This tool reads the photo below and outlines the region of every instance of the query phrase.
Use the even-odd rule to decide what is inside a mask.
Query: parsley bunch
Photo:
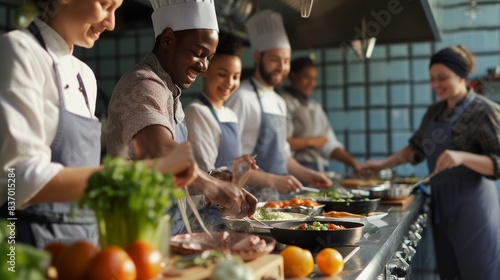
[[[125,248],[135,240],[139,239],[150,243],[154,246],[159,245],[159,238],[169,238],[164,236],[159,236],[158,229],[160,220],[164,216],[167,209],[174,200],[184,196],[184,192],[176,188],[171,173],[163,174],[150,168],[142,162],[128,162],[121,158],[115,158],[105,157],[104,162],[104,170],[94,173],[89,179],[85,195],[80,202],[80,206],[86,206],[94,210],[97,220],[101,248],[105,248],[111,245],[115,245]]]

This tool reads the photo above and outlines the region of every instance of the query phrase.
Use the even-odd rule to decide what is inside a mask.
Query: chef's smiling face
[[[291,49],[286,49],[278,48],[276,49],[271,49],[257,54],[255,58],[259,72],[261,77],[268,85],[273,86],[280,86],[283,82],[283,81],[290,71],[290,67]]]
[[[61,36],[63,37],[70,47],[75,45],[87,48],[91,48],[105,30],[113,31],[115,27],[115,12],[122,4],[124,0],[67,0],[60,4],[58,15],[62,20],[58,22],[56,28]],[[51,22],[50,15],[47,21]],[[61,2],[57,1],[56,5]]]
[[[461,93],[461,91],[465,86],[465,79],[459,76],[449,68],[442,64],[436,63],[431,66],[429,71],[431,76],[430,83],[431,88],[433,89],[441,100],[445,100],[452,99]]]
[[[231,96],[239,86],[242,67],[241,59],[237,55],[220,54],[216,54],[211,61],[207,72],[203,74],[204,80],[204,92],[212,102],[216,102],[221,104]]]
[[[308,96],[313,93],[317,83],[317,71],[316,67],[312,66],[305,66],[300,71],[296,72],[292,72],[290,77],[292,84],[293,88],[303,95]]]
[[[211,29],[194,29],[174,32],[175,39],[170,46],[167,60],[169,61],[161,64],[171,77],[173,82],[182,89],[186,89],[190,87],[198,75],[207,71],[210,61],[214,55],[218,42],[218,32]]]

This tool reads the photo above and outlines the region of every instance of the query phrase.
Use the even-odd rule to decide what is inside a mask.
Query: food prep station
[[[378,207],[377,211],[389,213],[384,218],[370,221],[379,228],[377,233],[370,235],[365,234],[355,245],[351,245],[334,247],[345,257],[345,266],[341,273],[330,277],[322,276],[316,268],[310,276],[311,279],[397,279],[408,279],[416,259],[428,255],[428,244],[418,244],[423,235],[430,233],[425,230],[429,215],[426,195],[421,191],[417,191],[400,203],[393,203],[389,200],[387,205],[383,201]],[[284,266],[277,258],[279,253],[286,245],[278,243],[271,255],[265,255],[246,263],[254,272],[256,279],[284,279],[283,273],[278,271]],[[210,268],[195,267],[186,269],[176,276],[168,276],[164,279],[205,279]],[[263,236],[270,236],[270,233],[254,233]],[[265,258],[266,266],[262,262]]]

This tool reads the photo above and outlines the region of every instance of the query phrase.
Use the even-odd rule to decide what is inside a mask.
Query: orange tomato
[[[280,254],[283,258],[284,262],[284,271],[285,277],[305,277],[312,273],[314,266],[314,260],[312,255],[310,251],[301,248],[296,246],[289,245],[285,249],[280,252]]]
[[[271,201],[267,202],[264,206],[264,208],[280,208],[278,203],[274,201]]]
[[[308,207],[314,207],[315,205],[315,203],[313,201],[306,199],[303,201],[303,206]]]
[[[303,204],[303,200],[301,198],[295,197],[296,198],[292,198],[290,201],[290,205],[293,206],[301,206]]]
[[[117,246],[110,246],[97,254],[92,260],[88,268],[88,279],[97,280],[136,280],[136,269],[134,263],[125,250]]]
[[[323,248],[318,254],[316,258],[316,263],[321,273],[325,275],[334,275],[342,271],[344,266],[343,256],[336,250],[332,248]]]
[[[78,280],[85,279],[86,272],[91,261],[93,257],[97,254],[98,250],[95,245],[85,241],[77,241],[64,249],[60,254],[56,262],[56,267],[58,274],[58,280]]]
[[[58,258],[62,252],[62,251],[68,247],[69,246],[61,242],[54,242],[47,244],[43,249],[51,254],[51,266],[55,266],[58,259]]]
[[[161,269],[162,257],[161,253],[155,248],[151,246],[148,243],[138,240],[128,246],[126,251],[131,258],[135,265],[137,273],[137,280],[145,280],[153,278],[160,273]]]

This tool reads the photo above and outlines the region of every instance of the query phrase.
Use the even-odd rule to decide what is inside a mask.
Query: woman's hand
[[[310,172],[308,180],[308,183],[317,188],[327,188],[331,186],[332,185],[332,181],[327,177],[323,174],[319,172],[312,170],[311,171],[313,172]]]
[[[304,188],[303,187],[302,183],[296,178],[292,175],[276,175],[276,176],[273,180],[271,187],[275,189],[280,193],[291,193],[300,191]]]
[[[465,159],[467,153],[461,151],[449,150],[445,150],[438,158],[435,165],[434,170],[436,171],[440,171],[458,166],[464,163],[464,159]]]
[[[184,142],[177,145],[173,151],[166,156],[158,159],[158,167],[159,171],[164,172],[170,172],[174,174],[174,182],[178,188],[182,188],[188,185],[196,178],[199,173],[199,170],[195,160],[193,150],[189,142]]]
[[[260,169],[259,168],[256,163],[256,160],[252,157],[248,155],[243,155],[239,157],[238,157],[233,160],[232,168],[234,171],[236,167],[243,162],[246,162],[250,167],[250,169],[256,170]]]
[[[230,182],[222,181],[215,178],[205,173],[206,174],[201,173],[200,178],[203,184],[193,184],[193,186],[198,187],[198,191],[202,192],[212,203],[218,204],[221,211],[222,216],[231,216],[239,218],[251,215],[255,212],[258,200],[254,196],[244,189]]]
[[[361,169],[359,173],[364,177],[370,177],[374,175],[380,173],[378,172],[386,167],[384,165],[383,167],[382,161],[377,161],[369,160],[365,162],[363,166],[361,166]]]

